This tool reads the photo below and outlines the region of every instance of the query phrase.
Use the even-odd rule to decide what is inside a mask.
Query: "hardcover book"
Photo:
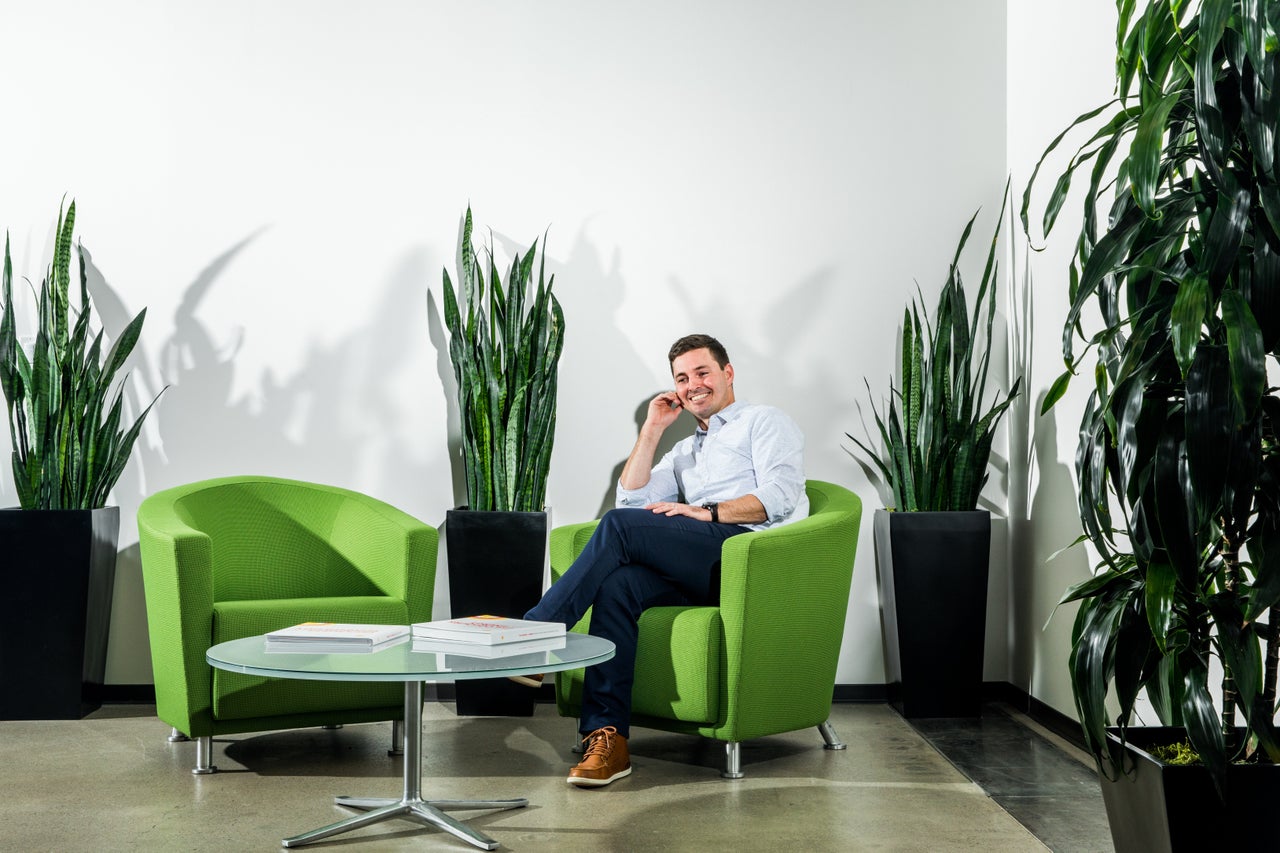
[[[398,625],[377,625],[323,622],[305,622],[298,625],[267,633],[265,648],[267,652],[303,652],[318,653],[341,652],[369,652],[396,645],[410,636],[410,626]]]
[[[412,624],[412,634],[415,639],[433,639],[467,644],[496,645],[565,635],[566,627],[563,623],[543,622],[488,615],[477,616]]]

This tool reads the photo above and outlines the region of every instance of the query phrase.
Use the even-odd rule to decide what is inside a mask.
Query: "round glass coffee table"
[[[362,814],[283,840],[283,847],[296,847],[398,816],[436,826],[486,851],[498,848],[498,842],[443,812],[447,809],[509,809],[527,806],[528,799],[486,800],[425,800],[422,795],[421,753],[423,682],[439,682],[547,673],[599,664],[615,656],[614,644],[598,637],[569,633],[564,648],[490,659],[429,651],[415,651],[412,641],[371,653],[316,654],[267,652],[263,635],[216,644],[206,652],[206,661],[215,668],[253,675],[304,680],[399,681],[405,684],[403,789],[400,799],[380,798],[335,797],[335,804],[367,810]]]

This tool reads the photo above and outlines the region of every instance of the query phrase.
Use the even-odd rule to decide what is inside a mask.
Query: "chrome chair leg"
[[[216,772],[217,768],[212,763],[212,737],[208,736],[196,737],[196,765],[192,770],[193,775],[208,775]]]
[[[824,740],[824,749],[831,750],[843,750],[847,748],[846,744],[840,740],[829,721],[826,721],[818,725],[818,729]]]
[[[583,754],[584,748],[581,735],[577,734],[580,728],[580,718],[575,718],[575,725],[574,730],[575,734],[575,738],[571,747],[570,750],[572,754]]]
[[[404,720],[392,720],[391,748],[387,751],[389,756],[399,756],[404,754]]]
[[[725,743],[726,759],[725,769],[721,774],[722,778],[734,780],[743,778],[745,775],[741,769],[741,742],[729,742]]]
[[[188,742],[190,738],[175,727],[173,727],[170,734],[166,740],[170,743]]]

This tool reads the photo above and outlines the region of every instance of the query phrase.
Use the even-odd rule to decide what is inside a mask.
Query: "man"
[[[676,389],[655,396],[617,485],[617,508],[606,513],[581,555],[524,618],[573,625],[593,606],[590,634],[609,639],[618,646],[614,659],[586,669],[580,723],[584,747],[583,761],[570,770],[567,782],[582,787],[601,787],[631,773],[627,743],[639,616],[648,607],[674,605],[713,605],[719,602],[718,569],[722,542],[732,536],[797,520],[809,514],[803,466],[803,435],[791,419],[774,407],[735,402],[733,369],[723,345],[708,335],[689,335],[675,342],[668,355]],[[698,422],[695,434],[681,441],[655,465],[654,458],[660,437],[684,409]]]

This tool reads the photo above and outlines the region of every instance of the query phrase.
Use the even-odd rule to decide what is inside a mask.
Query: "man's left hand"
[[[656,514],[663,514],[670,517],[680,515],[708,522],[712,520],[711,511],[702,507],[674,502],[660,502],[647,505],[645,508],[650,510]]]

